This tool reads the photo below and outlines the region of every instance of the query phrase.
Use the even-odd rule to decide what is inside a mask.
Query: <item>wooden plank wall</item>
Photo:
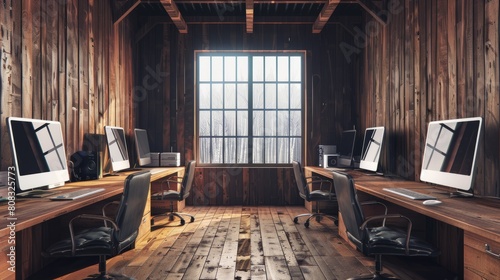
[[[244,24],[236,25],[221,24],[189,25],[189,34],[179,34],[175,26],[167,24],[159,24],[146,35],[140,38],[137,48],[139,58],[135,76],[136,82],[146,95],[138,107],[138,124],[149,132],[152,151],[181,151],[182,164],[194,158],[195,138],[194,101],[194,50],[307,50],[306,93],[307,120],[305,126],[306,158],[303,164],[317,164],[317,148],[319,144],[331,144],[338,143],[342,130],[353,127],[355,118],[355,70],[359,65],[355,56],[348,64],[337,42],[348,42],[352,44],[353,38],[351,33],[353,21],[345,19],[327,25],[321,34],[312,34],[310,25],[255,25],[253,34],[246,33]],[[299,197],[291,168],[216,168],[204,167],[197,169],[197,178],[192,194],[187,200],[187,205],[286,205],[303,204],[303,200]],[[310,80],[314,74],[314,82]]]
[[[383,164],[387,171],[401,175],[412,180],[419,180],[423,152],[428,122],[435,120],[479,116],[484,118],[484,130],[479,153],[477,175],[474,187],[476,194],[500,197],[499,174],[500,165],[499,142],[500,137],[499,68],[498,52],[499,48],[499,0],[440,0],[400,1],[389,1],[388,10],[389,23],[385,26],[375,25],[376,21],[368,15],[365,16],[364,29],[368,43],[363,49],[361,89],[359,93],[358,111],[361,128],[377,125],[385,125],[387,133]]]
[[[1,46],[0,62],[1,98],[0,143],[2,147],[0,156],[1,160],[0,169],[5,170],[13,164],[8,133],[6,126],[6,118],[10,116],[57,120],[62,123],[67,156],[82,148],[84,134],[90,133],[102,134],[104,125],[115,125],[122,126],[130,133],[133,126],[132,104],[133,72],[133,41],[130,37],[133,32],[131,21],[127,19],[116,25],[112,22],[112,8],[109,0],[71,0],[67,1],[55,0],[23,0],[0,2]]]

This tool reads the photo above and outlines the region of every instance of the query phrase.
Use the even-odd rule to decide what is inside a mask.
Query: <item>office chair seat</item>
[[[366,251],[372,254],[398,255],[419,256],[432,256],[437,251],[431,247],[430,247],[428,243],[421,240],[410,235],[408,252],[406,255],[406,239],[407,233],[397,228],[380,227],[368,228],[368,238],[367,236],[368,241],[366,245]]]
[[[318,190],[314,190],[309,193],[309,196],[308,200],[311,201],[321,201],[330,200],[335,197],[335,195],[328,191]]]
[[[180,192],[172,190],[165,190],[162,192],[153,194],[151,198],[155,200],[175,200],[182,201],[183,199],[180,193]]]
[[[79,255],[92,255],[109,254],[113,249],[113,245],[111,241],[112,228],[103,227],[92,229],[87,229],[74,236],[75,246],[76,247],[75,252]],[[68,257],[73,256],[71,240],[67,239],[58,242],[49,247],[46,251],[47,254],[54,257]]]

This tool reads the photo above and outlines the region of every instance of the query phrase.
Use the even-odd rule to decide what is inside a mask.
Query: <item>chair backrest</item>
[[[360,230],[360,225],[365,221],[361,206],[358,200],[356,190],[354,186],[354,181],[350,175],[343,173],[334,171],[333,174],[334,187],[337,198],[338,205],[347,233],[349,239],[363,252],[363,244],[365,236],[365,232]]]
[[[303,175],[303,170],[301,166],[300,162],[294,161],[292,161],[293,170],[296,183],[298,188],[299,194],[303,199],[307,199],[309,195],[309,189],[307,185],[306,179],[304,173]]]
[[[187,198],[189,196],[192,185],[193,184],[195,171],[196,161],[193,160],[188,162],[186,169],[185,174],[182,181],[182,185],[180,194],[180,198],[183,199]]]
[[[125,179],[124,188],[116,218],[116,222],[120,230],[114,233],[115,239],[119,242],[121,242],[136,236],[142,219],[149,192],[151,174],[148,170],[131,174]]]

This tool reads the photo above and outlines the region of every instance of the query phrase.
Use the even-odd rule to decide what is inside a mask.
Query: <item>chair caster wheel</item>
[[[296,225],[298,222],[298,218],[296,217],[295,216],[294,220],[293,220]]]
[[[191,217],[190,221],[191,223],[195,221],[195,218],[193,217]]]
[[[309,228],[309,222],[308,221],[304,223],[304,226],[307,228]]]
[[[185,225],[185,220],[181,220],[180,223],[181,225]]]
[[[335,220],[334,223],[335,226],[338,226],[339,223],[338,220]]]
[[[315,218],[317,222],[320,222],[322,218],[321,216],[316,216]]]

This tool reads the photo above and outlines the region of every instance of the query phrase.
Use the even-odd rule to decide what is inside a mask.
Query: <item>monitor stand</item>
[[[474,194],[472,193],[462,191],[458,191],[458,190],[454,192],[450,192],[449,195],[450,198],[458,197],[459,198],[470,198],[474,197]]]
[[[60,191],[53,189],[57,186],[46,186],[36,189],[29,191],[21,192],[16,194],[16,197],[23,198],[41,198],[51,196],[60,192]]]

